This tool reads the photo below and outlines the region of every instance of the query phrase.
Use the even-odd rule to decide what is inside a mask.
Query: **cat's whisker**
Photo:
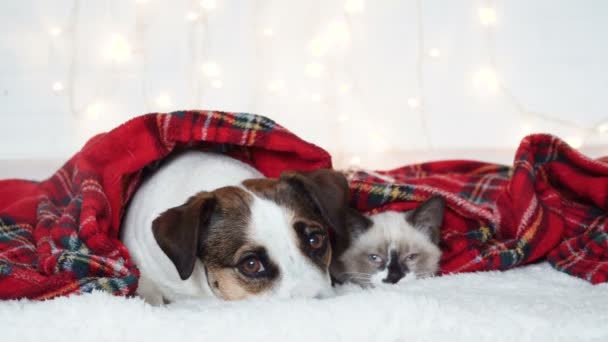
[[[347,281],[352,280],[363,280],[367,281],[371,280],[371,274],[361,273],[344,273],[340,276],[346,279]]]
[[[340,275],[355,275],[366,276],[370,276],[370,278],[372,274],[368,273],[356,272],[345,272]]]

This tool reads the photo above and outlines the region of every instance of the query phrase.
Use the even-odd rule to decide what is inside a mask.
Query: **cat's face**
[[[432,276],[438,272],[441,252],[438,246],[439,230],[443,220],[444,200],[438,197],[433,197],[414,210],[406,213],[388,212],[372,215],[364,224],[360,221],[356,223],[351,222],[350,244],[338,257],[332,268],[332,275],[341,282],[353,282],[365,286],[372,286],[384,283],[395,284],[409,277],[420,278]]]

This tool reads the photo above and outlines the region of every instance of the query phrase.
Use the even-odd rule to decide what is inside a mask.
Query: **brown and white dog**
[[[284,297],[323,297],[331,294],[332,289],[328,269],[332,253],[329,238],[329,229],[343,229],[347,209],[348,185],[343,175],[334,171],[320,170],[308,173],[285,172],[279,179],[264,178],[256,169],[224,155],[193,151],[179,155],[162,167],[141,185],[133,198],[123,223],[123,239],[141,273],[137,293],[152,304],[209,296],[232,300],[255,295]]]

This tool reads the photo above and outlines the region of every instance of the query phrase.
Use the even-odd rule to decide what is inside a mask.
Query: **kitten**
[[[424,278],[436,274],[439,268],[439,262],[441,255],[439,244],[440,228],[443,221],[445,202],[441,197],[433,196],[414,209],[405,213],[390,211],[372,215],[368,217],[353,211],[348,218],[348,231],[336,236],[337,247],[335,256],[331,266],[331,274],[337,282],[351,282],[366,286],[374,286],[384,283],[395,284],[406,277]]]

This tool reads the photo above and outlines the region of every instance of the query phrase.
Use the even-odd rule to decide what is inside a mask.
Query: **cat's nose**
[[[385,283],[395,284],[401,280],[405,275],[405,274],[406,273],[401,270],[400,270],[396,272],[389,272],[386,278],[382,280]]]
[[[391,260],[388,265],[387,270],[387,277],[382,281],[386,283],[396,284],[399,280],[403,278],[408,271],[408,267],[403,267],[398,261],[398,257],[394,251],[391,256]]]

